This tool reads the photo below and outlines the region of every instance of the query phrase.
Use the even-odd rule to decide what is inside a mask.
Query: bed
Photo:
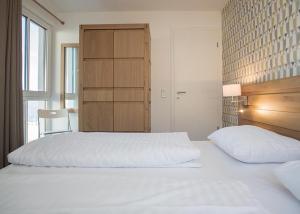
[[[273,172],[280,164],[269,163],[265,164],[249,164],[240,162],[228,155],[211,141],[194,141],[193,146],[201,152],[200,159],[186,163],[160,167],[123,167],[103,168],[25,166],[12,164],[0,171],[0,213],[7,213],[142,213],[197,213],[214,214],[218,213],[243,214],[259,214],[268,213],[277,214],[281,213],[294,214],[300,213],[300,202],[279,181]],[[294,124],[291,130],[294,119],[286,120],[280,124],[267,116],[256,116],[255,109],[258,106],[250,103],[255,99],[250,100],[248,112],[240,117],[240,121],[257,125],[264,124],[264,127],[295,138],[299,136],[299,124]],[[290,97],[285,87],[291,88],[291,84],[280,83],[280,93],[284,93],[283,97]],[[251,89],[252,92],[259,93],[258,88],[265,88],[260,85]],[[292,118],[299,118],[297,111]],[[290,101],[285,103],[293,103],[295,111],[295,102]],[[273,83],[278,88],[278,81]],[[292,96],[296,96],[294,90]]]
[[[18,166],[11,165],[2,170],[0,174],[0,202],[1,213],[110,213],[166,213],[226,213],[226,205],[234,206],[257,202],[270,213],[277,214],[283,213],[298,214],[300,210],[300,204],[292,194],[279,183],[272,170],[280,164],[246,164],[233,159],[218,148],[211,142],[192,142],[201,149],[202,155],[201,159],[203,166],[199,168],[110,168],[103,169],[87,168],[53,168]],[[240,182],[246,185],[246,189],[237,191],[233,190],[226,195],[227,199],[223,199],[224,189],[229,188],[236,188],[236,183]],[[220,183],[226,185],[218,191],[209,189],[214,187],[214,182]],[[242,210],[238,210],[227,208],[230,213],[246,213]],[[230,204],[225,200],[236,201]],[[260,213],[255,210],[248,213]],[[241,200],[251,200],[245,203]],[[171,182],[175,186],[168,186]],[[245,186],[238,185],[241,189]]]

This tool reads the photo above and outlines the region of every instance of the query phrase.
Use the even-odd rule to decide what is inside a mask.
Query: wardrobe
[[[103,25],[80,25],[80,42],[79,98],[79,131],[132,132],[150,132],[151,128],[150,114],[151,110],[150,91],[150,33],[148,24],[107,24]]]

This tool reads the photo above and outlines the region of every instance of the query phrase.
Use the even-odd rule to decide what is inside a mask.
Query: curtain
[[[22,17],[22,0],[0,0],[0,168],[8,165],[7,158],[7,154],[24,144],[23,143],[23,114],[22,91],[22,51],[21,47],[22,35],[21,17]]]

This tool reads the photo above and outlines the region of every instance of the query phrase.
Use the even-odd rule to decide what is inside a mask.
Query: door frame
[[[171,88],[170,92],[171,96],[170,103],[170,128],[173,133],[175,130],[175,121],[176,117],[175,112],[175,102],[176,100],[175,95],[176,91],[175,72],[175,61],[174,57],[175,51],[175,31],[177,30],[181,30],[199,28],[204,31],[207,30],[212,30],[219,31],[220,35],[219,41],[217,41],[217,47],[220,48],[221,53],[222,51],[222,29],[218,26],[184,26],[180,27],[171,27],[170,30],[170,67],[171,73],[170,71]],[[222,67],[221,65],[221,69],[222,71]]]

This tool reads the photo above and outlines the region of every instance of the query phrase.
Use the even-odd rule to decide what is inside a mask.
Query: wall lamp
[[[233,99],[233,97],[240,97],[242,95],[241,92],[241,85],[239,84],[230,84],[226,85],[223,85],[223,97],[231,97],[231,102],[234,103],[242,103],[243,106],[245,106],[247,105],[247,101],[243,100],[240,100],[239,98],[236,100]],[[242,108],[241,110],[238,111],[243,112]]]
[[[237,97],[241,96],[241,85],[239,84],[231,84],[227,85],[223,85],[223,97],[230,97],[232,98],[231,103],[232,102],[242,102],[238,100],[236,101],[233,98],[233,97]]]

